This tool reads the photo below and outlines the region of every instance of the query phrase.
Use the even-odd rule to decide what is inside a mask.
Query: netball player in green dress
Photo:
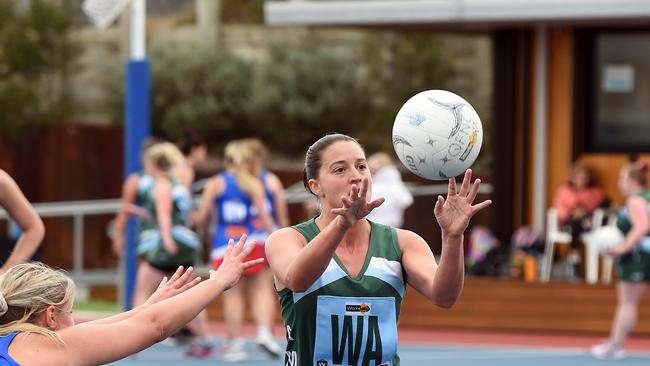
[[[315,142],[306,153],[304,184],[320,201],[321,215],[301,224],[274,232],[267,241],[266,252],[280,300],[288,345],[285,354],[285,365],[398,365],[397,346],[397,322],[406,285],[410,285],[437,305],[448,309],[455,303],[462,289],[464,277],[463,234],[472,215],[491,204],[489,200],[473,205],[481,182],[477,179],[471,186],[471,170],[465,174],[459,191],[453,179],[449,180],[447,198],[437,197],[434,212],[442,233],[442,251],[439,263],[435,260],[429,245],[416,233],[371,222],[365,216],[384,201],[383,197],[370,202],[372,183],[364,151],[356,140],[346,135],[330,134]]]

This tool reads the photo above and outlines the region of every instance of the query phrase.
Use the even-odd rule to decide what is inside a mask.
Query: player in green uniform
[[[330,134],[315,142],[306,153],[304,186],[319,199],[322,210],[318,217],[293,227],[280,229],[269,237],[266,247],[267,258],[272,269],[276,288],[280,299],[288,344],[285,354],[285,366],[312,365],[320,366],[343,365],[398,365],[397,346],[397,321],[406,285],[410,285],[438,306],[449,308],[455,303],[464,285],[463,234],[471,218],[475,213],[491,204],[489,200],[473,205],[480,183],[478,178],[470,188],[471,170],[466,172],[459,192],[454,179],[449,180],[447,199],[438,196],[434,211],[442,232],[442,256],[438,265],[426,241],[414,232],[373,223],[364,217],[383,202],[383,197],[370,202],[372,183],[363,149],[355,139],[342,134]]]
[[[592,347],[591,351],[594,356],[599,358],[618,359],[625,357],[623,345],[637,321],[639,303],[647,289],[650,278],[650,192],[647,186],[647,166],[642,163],[636,162],[627,165],[621,169],[619,177],[619,188],[626,198],[625,205],[621,210],[617,219],[617,226],[625,236],[624,242],[619,246],[610,249],[608,253],[617,257],[617,267],[619,279],[617,286],[617,306],[609,338],[606,342]]]

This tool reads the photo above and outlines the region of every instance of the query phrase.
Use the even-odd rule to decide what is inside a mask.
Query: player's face
[[[365,155],[362,149],[356,142],[348,141],[337,141],[329,146],[322,152],[321,159],[322,164],[320,169],[318,178],[315,181],[318,196],[332,207],[341,207],[341,196],[349,195],[352,185],[356,185],[360,187],[362,179],[365,177],[369,180],[369,185],[367,199],[371,198],[371,177],[367,164]]]
[[[589,179],[587,172],[583,170],[579,169],[579,170],[574,171],[572,179],[574,185],[578,188],[583,188],[587,186]]]
[[[191,152],[192,159],[196,162],[202,162],[205,158],[207,155],[207,150],[206,146],[202,145],[195,147]]]

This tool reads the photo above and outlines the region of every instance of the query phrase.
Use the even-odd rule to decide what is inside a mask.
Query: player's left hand
[[[437,220],[441,228],[443,236],[450,237],[460,237],[464,232],[467,227],[472,216],[482,209],[492,204],[491,200],[486,200],[477,204],[473,205],[480,186],[480,179],[476,179],[470,190],[470,184],[472,176],[472,170],[467,168],[462,182],[460,191],[458,193],[455,178],[449,179],[448,188],[448,193],[446,199],[439,195],[435,205],[434,212]]]
[[[237,283],[243,274],[244,270],[251,267],[264,262],[264,258],[260,258],[248,261],[244,261],[252,251],[255,245],[246,245],[247,235],[243,234],[240,238],[237,244],[235,244],[233,239],[229,240],[222,262],[216,270],[210,270],[210,279],[221,281],[225,287],[224,290],[229,289]]]
[[[201,282],[201,277],[197,275],[194,279],[190,279],[193,272],[193,267],[188,267],[185,271],[183,266],[179,266],[175,273],[168,279],[165,276],[156,290],[146,301],[143,305],[148,306],[174,296],[185,291]]]

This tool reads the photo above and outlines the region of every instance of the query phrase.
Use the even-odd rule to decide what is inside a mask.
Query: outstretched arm
[[[181,293],[201,282],[201,278],[197,276],[196,278],[190,280],[193,271],[193,267],[190,267],[185,270],[181,265],[170,278],[164,277],[157,289],[149,298],[145,303],[126,312],[124,312],[108,317],[84,323],[85,324],[92,324],[96,325],[101,324],[112,324],[129,318],[141,312],[147,307],[163,300]]]
[[[134,173],[129,175],[123,184],[121,196],[121,207],[116,216],[113,236],[112,241],[112,247],[114,254],[118,256],[122,255],[124,248],[124,231],[131,211],[131,207],[136,200],[139,178],[138,173]]]
[[[434,210],[435,215],[442,232],[442,251],[439,265],[436,265],[433,255],[429,247],[423,239],[416,234],[405,230],[398,231],[398,239],[403,252],[402,262],[407,276],[408,283],[438,306],[449,308],[454,304],[462,291],[464,278],[463,234],[468,225],[470,220],[477,212],[491,204],[490,199],[473,205],[480,186],[480,180],[476,179],[470,190],[471,170],[467,169],[460,189],[457,193],[455,178],[449,179],[447,199],[438,196]]]
[[[36,251],[44,236],[45,231],[43,223],[41,219],[27,200],[13,179],[4,171],[0,170],[0,205],[6,210],[9,215],[19,226],[23,232],[16,243],[15,247],[10,256],[0,269],[0,275],[13,266],[30,259]]]
[[[67,360],[66,364],[79,365],[93,365],[109,363],[118,360],[141,350],[169,336],[192,319],[221,293],[236,284],[245,268],[261,263],[262,259],[247,262],[243,262],[254,246],[243,249],[246,238],[244,235],[236,246],[231,239],[222,264],[217,271],[211,271],[209,279],[184,292],[151,305],[135,315],[116,323],[106,324],[82,324],[69,327],[58,332],[65,344],[64,348],[53,345],[51,349],[57,358],[62,357]]]
[[[224,184],[222,179],[218,177],[212,177],[207,183],[204,188],[202,193],[201,200],[198,212],[193,218],[196,223],[200,225],[207,225],[210,214],[214,208],[214,199],[220,194],[223,189]]]

